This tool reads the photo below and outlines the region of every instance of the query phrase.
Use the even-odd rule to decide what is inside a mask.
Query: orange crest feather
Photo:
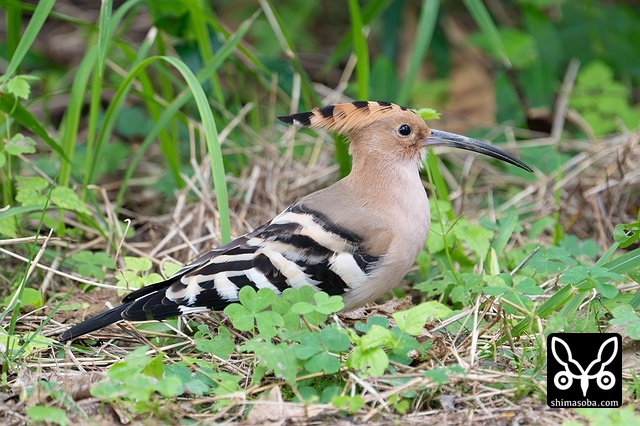
[[[289,116],[281,116],[277,118],[288,124],[292,124],[301,126],[322,128],[340,133],[346,133],[360,129],[386,116],[391,112],[396,112],[405,111],[415,114],[411,109],[388,102],[382,101],[353,101],[355,102],[331,105],[316,109],[309,112],[296,113]]]

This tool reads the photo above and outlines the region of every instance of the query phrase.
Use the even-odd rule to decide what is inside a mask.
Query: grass
[[[512,421],[558,424],[570,420],[638,421],[632,407],[639,390],[638,365],[630,361],[623,376],[625,408],[614,412],[546,409],[546,335],[556,331],[618,331],[628,341],[640,338],[638,218],[637,131],[605,137],[579,117],[621,117],[621,123],[633,123],[635,110],[624,90],[615,91],[617,110],[594,105],[568,91],[553,124],[556,137],[539,137],[516,126],[489,129],[538,171],[530,176],[483,159],[472,160],[460,153],[427,157],[424,179],[432,202],[432,234],[414,269],[397,293],[353,313],[337,315],[341,300],[301,290],[277,299],[267,292],[243,292],[240,303],[220,313],[192,315],[185,319],[106,328],[87,340],[63,346],[54,339],[66,326],[104,309],[104,300],[114,303],[131,288],[156,282],[199,254],[263,223],[301,196],[328,185],[347,172],[346,145],[328,136],[276,126],[273,117],[350,97],[375,98],[385,90],[372,81],[399,81],[396,102],[415,104],[427,47],[443,50],[437,15],[446,11],[440,2],[425,0],[414,27],[419,42],[407,50],[406,70],[383,74],[373,39],[391,1],[347,2],[342,17],[351,24],[339,33],[323,72],[339,69],[346,84],[332,90],[307,71],[305,34],[290,34],[288,23],[300,10],[266,1],[233,17],[201,3],[177,2],[172,5],[129,0],[115,9],[109,0],[87,20],[51,10],[54,2],[3,2],[8,58],[0,84],[2,147],[2,204],[10,207],[0,212],[3,295],[0,336],[3,392],[10,395],[2,409],[6,422],[90,423],[94,421],[140,421],[150,415],[159,422],[314,421],[490,423]],[[75,67],[44,66],[38,51],[47,23],[69,26],[71,40],[83,43]],[[507,40],[481,2],[467,1],[466,6],[500,64],[524,62]],[[599,65],[578,76],[577,90],[587,90],[607,68]],[[267,57],[253,47],[257,40],[278,51],[279,57]],[[155,24],[136,37],[138,24],[150,20]],[[64,97],[64,108],[55,110],[55,99]],[[526,140],[516,142],[512,134],[526,134]],[[397,43],[398,33],[385,36]]]

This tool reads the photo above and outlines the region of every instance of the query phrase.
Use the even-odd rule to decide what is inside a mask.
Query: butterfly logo
[[[585,398],[589,387],[590,380],[595,379],[598,386],[603,390],[609,390],[615,385],[616,379],[613,373],[605,371],[605,367],[611,363],[617,355],[618,347],[618,341],[616,337],[612,337],[603,342],[599,348],[597,358],[593,361],[584,369],[580,363],[574,359],[571,350],[565,341],[553,335],[551,342],[551,347],[552,353],[556,361],[564,367],[564,371],[558,372],[553,379],[555,386],[560,390],[565,390],[571,387],[574,379],[579,380],[583,395]],[[606,361],[602,360],[605,349],[608,345],[613,345],[611,350],[612,354]],[[576,370],[581,374],[576,374],[570,370],[572,365],[575,372]],[[562,359],[566,357],[566,361]]]

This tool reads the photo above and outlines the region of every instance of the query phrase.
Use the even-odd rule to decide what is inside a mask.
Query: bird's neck
[[[345,179],[345,183],[357,190],[365,193],[384,194],[389,192],[418,191],[424,194],[424,189],[419,174],[419,159],[408,158],[399,160],[392,160],[382,157],[367,156],[365,159],[354,158],[351,172]]]

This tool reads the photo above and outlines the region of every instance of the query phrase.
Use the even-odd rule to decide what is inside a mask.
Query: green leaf
[[[291,308],[292,312],[294,312],[301,315],[309,314],[310,313],[315,312],[315,306],[312,304],[308,302],[296,302]]]
[[[320,335],[322,342],[327,350],[331,352],[337,353],[346,351],[350,348],[350,343],[347,332],[343,329],[339,329],[333,324],[329,327],[325,328],[321,330]]]
[[[494,236],[494,232],[479,226],[472,225],[464,220],[460,220],[453,229],[456,237],[461,240],[483,260],[487,257],[491,244],[491,240]]]
[[[376,315],[377,316],[372,316],[368,318],[365,324],[358,322],[355,325],[355,329],[362,332],[368,332],[372,326],[377,325],[384,328],[388,328],[389,324],[389,321],[387,317]]]
[[[610,324],[617,325],[623,325],[632,322],[640,321],[640,317],[630,305],[625,304],[617,307],[612,310],[614,318],[610,320]]]
[[[254,317],[250,311],[242,305],[237,303],[234,303],[227,306],[223,311],[232,321],[234,328],[244,331],[249,331],[253,330],[254,326]]]
[[[595,281],[595,286],[600,293],[606,298],[612,298],[616,296],[619,292],[617,287],[615,285],[609,284],[604,283],[599,281]]]
[[[550,247],[543,247],[533,256],[532,256],[527,265],[537,272],[545,274],[555,274],[564,271],[568,266],[572,266],[577,264],[568,251],[562,248],[561,247]]]
[[[314,356],[304,364],[305,368],[311,373],[319,372],[322,371],[327,374],[333,374],[337,373],[340,369],[340,362],[338,358],[327,353],[323,352]]]
[[[18,75],[19,76],[9,79],[4,87],[6,93],[12,94],[18,98],[21,98],[25,100],[29,98],[31,88],[28,80],[36,79],[34,77],[30,78],[25,78],[25,76]]]
[[[273,311],[263,311],[265,312],[260,312],[255,315],[256,322],[260,336],[267,338],[273,337],[277,335],[278,331],[276,327],[284,327],[284,322],[283,317],[279,314]]]
[[[560,242],[560,246],[565,248],[574,256],[585,256],[589,258],[593,259],[601,253],[601,249],[594,240],[588,239],[581,241],[577,237],[573,235],[569,235]]]
[[[150,377],[157,379],[163,378],[164,372],[163,357],[162,355],[158,355],[154,357],[146,364],[142,370],[142,373]]]
[[[427,370],[424,373],[425,377],[427,377],[437,384],[444,384],[449,382],[448,370],[444,368],[435,368],[437,369]]]
[[[342,300],[342,297],[338,295],[330,296],[324,292],[316,292],[314,295],[314,299],[316,303],[315,310],[320,313],[325,315],[329,315],[333,313],[338,312],[344,308],[344,304]]]
[[[636,222],[631,224],[617,224],[614,230],[613,236],[615,241],[619,243],[621,248],[625,248],[629,246],[635,242],[640,238],[640,222]]]
[[[626,333],[627,333],[630,338],[636,340],[640,340],[640,321],[636,321],[636,322],[629,323],[625,328]]]
[[[42,190],[48,187],[49,183],[43,178],[38,176],[36,177],[26,177],[16,176],[16,185],[17,189],[16,200],[24,206],[45,206],[48,198],[42,194]]]
[[[198,332],[195,334],[194,339],[196,349],[202,353],[206,353],[215,355],[220,358],[224,359],[228,359],[235,349],[235,344],[228,329],[224,327],[219,327],[215,336],[211,337],[207,325],[201,325]],[[206,336],[210,338],[205,338]]]
[[[488,52],[492,54],[497,59],[503,62],[509,69],[511,66],[501,35],[492,19],[490,14],[483,2],[479,0],[464,0],[465,5],[476,23],[480,28],[482,36],[484,39],[484,45]]]
[[[5,76],[0,77],[0,82],[2,82],[5,77],[10,77],[17,71],[25,56],[26,56],[39,33],[50,12],[56,0],[42,0],[37,3],[37,5],[24,32],[21,37],[17,47],[5,71]]]
[[[351,413],[357,413],[367,404],[363,397],[359,395],[351,396],[345,395],[333,397],[331,402],[335,407],[339,409],[346,410]]]
[[[302,286],[300,289],[290,288],[285,289],[282,294],[282,297],[294,304],[298,302],[310,302],[314,301],[315,292],[311,286]]]
[[[587,424],[595,426],[619,426],[636,425],[640,424],[640,415],[636,414],[633,404],[628,406],[619,408],[576,408],[575,412],[586,419],[588,420],[580,424]]]
[[[399,329],[406,333],[413,335],[417,335],[421,334],[423,328],[428,318],[431,317],[437,319],[446,317],[451,311],[451,309],[444,305],[436,301],[428,301],[405,311],[397,312],[392,315],[397,324]]]
[[[246,307],[249,312],[254,315],[270,306],[276,300],[277,296],[274,291],[268,288],[262,288],[256,293],[252,287],[248,286],[243,286],[238,294],[239,300],[242,305]]]
[[[417,77],[423,63],[429,47],[435,28],[438,19],[440,2],[439,0],[423,0],[420,9],[420,13],[417,26],[417,33],[415,37],[415,41],[412,45],[404,77],[396,96],[398,102],[403,103],[409,100],[412,93],[415,82],[419,80]],[[419,115],[424,119],[439,118],[439,114],[433,110],[428,112],[420,110]],[[434,112],[438,117],[433,117]]]
[[[369,349],[381,347],[390,343],[395,339],[395,337],[392,332],[385,328],[381,327],[375,324],[364,336],[360,337],[358,343],[357,341],[358,346],[364,349]]]
[[[152,267],[152,263],[150,259],[146,258],[133,257],[129,256],[124,256],[123,259],[125,264],[125,268],[130,271],[134,271],[143,272],[149,271]]]
[[[529,295],[541,295],[545,294],[544,289],[536,285],[535,280],[528,277],[515,286],[517,292],[522,294]]]
[[[51,192],[51,201],[63,209],[81,213],[90,217],[91,213],[86,205],[71,188],[63,187],[55,187]]]
[[[164,261],[161,266],[163,273],[166,277],[170,277],[174,275],[181,269],[182,269],[182,266],[176,263],[169,261]]]
[[[440,119],[441,113],[440,114],[437,110],[430,108],[421,108],[414,111],[424,120],[427,120]]]
[[[361,346],[356,346],[350,355],[347,361],[348,366],[364,375],[382,375],[388,366],[389,362],[388,357],[384,350],[378,347],[373,347],[365,348]]]
[[[316,333],[308,333],[300,342],[300,346],[295,349],[296,356],[302,360],[307,360],[311,358],[324,350]]]
[[[615,81],[612,69],[602,61],[596,60],[585,65],[580,71],[569,101],[569,105],[577,110],[592,128],[594,133],[598,136],[613,132],[619,131],[619,127],[616,121],[620,120],[632,131],[640,125],[640,112],[630,104],[630,92],[628,88],[619,82]]]
[[[17,223],[15,217],[8,217],[6,218],[0,219],[0,234],[12,238],[17,238]]]
[[[240,349],[243,352],[252,352],[255,356],[268,370],[273,372],[276,377],[286,380],[290,384],[295,383],[296,376],[299,366],[294,350],[285,344],[274,345],[270,342],[266,342],[255,339],[245,342]]]
[[[56,407],[45,406],[41,405],[34,405],[26,408],[26,412],[29,419],[32,424],[41,422],[46,423],[54,423],[63,426],[67,425],[69,420],[65,411]]]
[[[195,379],[185,383],[185,388],[190,392],[196,395],[204,395],[210,392],[210,387],[204,383],[200,380]]]
[[[36,289],[25,287],[22,291],[21,298],[20,298],[22,306],[32,306],[39,309],[43,304],[43,300],[42,295],[40,291]]]
[[[36,152],[35,145],[36,147],[36,142],[32,138],[25,136],[20,133],[16,133],[10,140],[5,143],[5,151],[10,155],[28,154],[32,154]]]
[[[165,397],[170,398],[176,397],[183,394],[185,387],[183,383],[178,376],[173,375],[164,377],[159,380],[156,386],[156,390]]]

